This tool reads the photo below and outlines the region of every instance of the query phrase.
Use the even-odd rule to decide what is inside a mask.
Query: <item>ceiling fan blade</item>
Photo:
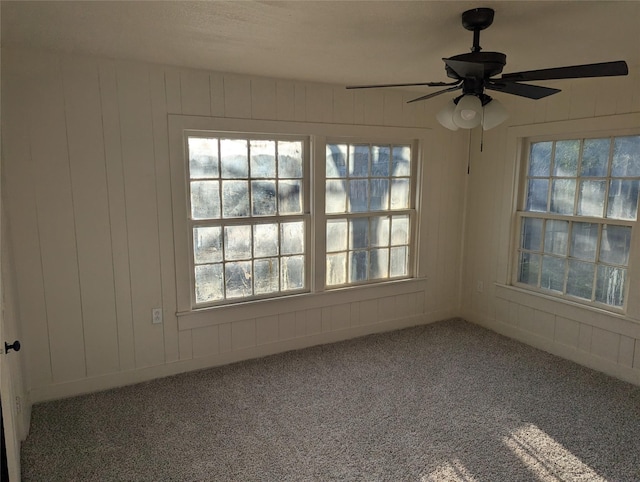
[[[484,68],[484,64],[476,62],[458,60],[444,58],[442,59],[447,66],[457,74],[460,78],[473,77],[480,78],[484,78],[485,69]]]
[[[517,81],[526,81],[549,80],[591,77],[622,76],[628,74],[628,68],[625,61],[608,62],[570,66],[503,74],[500,80]]]
[[[459,81],[455,86],[435,92],[407,101],[407,103],[411,103],[435,97],[444,93],[456,90],[460,88],[461,88],[461,84]]]
[[[346,86],[346,89],[362,89],[377,88],[400,87],[423,86],[435,87],[457,85],[459,81],[449,83],[443,82],[436,82],[414,83],[386,84],[368,85]]]
[[[561,91],[560,89],[546,87],[512,82],[500,83],[501,78],[497,81],[488,82],[485,86],[486,89],[511,94],[537,100],[552,95]]]

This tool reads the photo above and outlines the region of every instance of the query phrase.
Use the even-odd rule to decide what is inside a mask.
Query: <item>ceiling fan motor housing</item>
[[[499,52],[473,52],[456,55],[449,59],[452,60],[470,63],[477,64],[477,71],[469,73],[463,77],[471,76],[479,78],[488,78],[501,73],[506,63],[506,55]],[[456,79],[460,79],[461,75],[457,73],[449,66],[445,64],[445,69],[448,77]]]

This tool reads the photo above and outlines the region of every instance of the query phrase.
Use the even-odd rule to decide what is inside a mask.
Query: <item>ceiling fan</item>
[[[620,76],[629,74],[626,62],[621,60],[617,61],[561,67],[527,71],[503,74],[499,77],[506,63],[506,55],[499,52],[482,52],[479,41],[480,32],[493,24],[494,10],[490,8],[476,8],[462,13],[462,24],[464,28],[473,32],[473,45],[470,52],[443,59],[447,76],[455,80],[451,82],[433,82],[347,86],[346,89],[359,89],[393,87],[425,86],[447,88],[427,94],[408,101],[410,103],[429,99],[445,93],[462,89],[462,94],[451,101],[444,110],[437,115],[438,120],[443,126],[453,130],[460,128],[472,128],[482,123],[485,130],[495,127],[507,118],[506,110],[498,101],[485,94],[485,90],[495,91],[536,100],[549,96],[561,91],[560,89],[528,84],[521,82],[593,77]]]

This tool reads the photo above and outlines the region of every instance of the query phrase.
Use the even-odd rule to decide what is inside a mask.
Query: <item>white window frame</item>
[[[368,218],[380,216],[407,215],[409,219],[409,231],[407,269],[407,274],[400,276],[374,279],[352,282],[347,279],[346,283],[327,286],[324,288],[329,290],[371,284],[375,284],[396,279],[407,279],[415,276],[415,253],[417,245],[416,228],[417,221],[416,204],[418,153],[419,149],[417,141],[409,142],[390,139],[382,139],[334,137],[326,139],[325,145],[332,144],[362,145],[367,144],[375,146],[409,146],[411,151],[409,182],[409,207],[401,209],[372,210],[356,212],[347,211],[340,213],[325,213],[324,228],[330,219],[341,219]],[[348,179],[369,179],[376,176],[368,176]],[[325,177],[324,181],[325,185],[329,179]],[[333,178],[330,180],[339,180],[343,178]],[[325,268],[327,254],[325,249]],[[326,272],[324,281],[326,284]],[[347,269],[347,278],[349,272]]]
[[[180,329],[223,323],[223,317],[211,317],[206,313],[225,313],[225,320],[233,319],[234,313],[254,312],[261,307],[267,312],[275,307],[297,306],[303,298],[309,307],[320,302],[321,295],[323,304],[333,297],[337,300],[345,299],[343,293],[351,292],[350,298],[368,297],[367,290],[373,293],[382,288],[396,290],[405,283],[421,285],[424,281],[426,263],[420,263],[420,253],[426,246],[426,228],[418,218],[424,203],[420,187],[426,185],[423,146],[429,144],[431,130],[419,128],[347,125],[219,118],[170,114],[168,118],[169,146],[169,160],[171,172],[177,305]],[[310,278],[308,282],[309,292],[247,301],[240,299],[232,303],[200,307],[193,304],[191,274],[193,270],[191,239],[188,217],[188,166],[186,154],[185,131],[200,132],[233,133],[282,136],[307,136],[310,140],[310,171],[308,176],[309,212],[304,214],[310,218],[310,239],[306,249],[310,267],[305,271]],[[328,292],[325,288],[325,232],[326,218],[324,209],[325,146],[327,139],[361,139],[373,143],[411,143],[414,163],[412,202],[416,211],[411,240],[412,261],[410,265],[411,279],[382,280],[365,286],[349,286],[341,290],[330,290],[335,293],[326,299]]]
[[[514,178],[516,189],[514,199],[514,213],[511,235],[508,278],[507,284],[534,294],[554,298],[560,301],[614,314],[621,315],[633,314],[636,318],[640,313],[640,305],[630,293],[630,280],[637,279],[638,266],[633,259],[640,257],[640,240],[638,220],[624,220],[602,217],[579,216],[575,214],[563,215],[545,212],[524,211],[527,191],[527,175],[530,149],[530,145],[535,142],[629,136],[640,134],[639,130],[635,121],[638,115],[610,116],[610,128],[603,128],[607,123],[601,123],[601,119],[586,119],[531,126],[520,126],[510,129],[509,152],[517,151],[517,160]],[[519,260],[522,221],[524,217],[533,218],[567,220],[571,222],[593,223],[599,225],[599,233],[604,225],[631,226],[632,231],[624,299],[624,305],[620,307],[583,299],[569,295],[539,288],[518,281],[520,264]]]

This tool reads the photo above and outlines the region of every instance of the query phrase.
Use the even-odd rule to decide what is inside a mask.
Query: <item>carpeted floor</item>
[[[458,319],[302,350],[76,398],[34,406],[30,434],[22,448],[23,481],[305,481],[309,480],[388,481],[471,481],[580,480],[640,481],[640,387],[630,385],[529,347]]]

